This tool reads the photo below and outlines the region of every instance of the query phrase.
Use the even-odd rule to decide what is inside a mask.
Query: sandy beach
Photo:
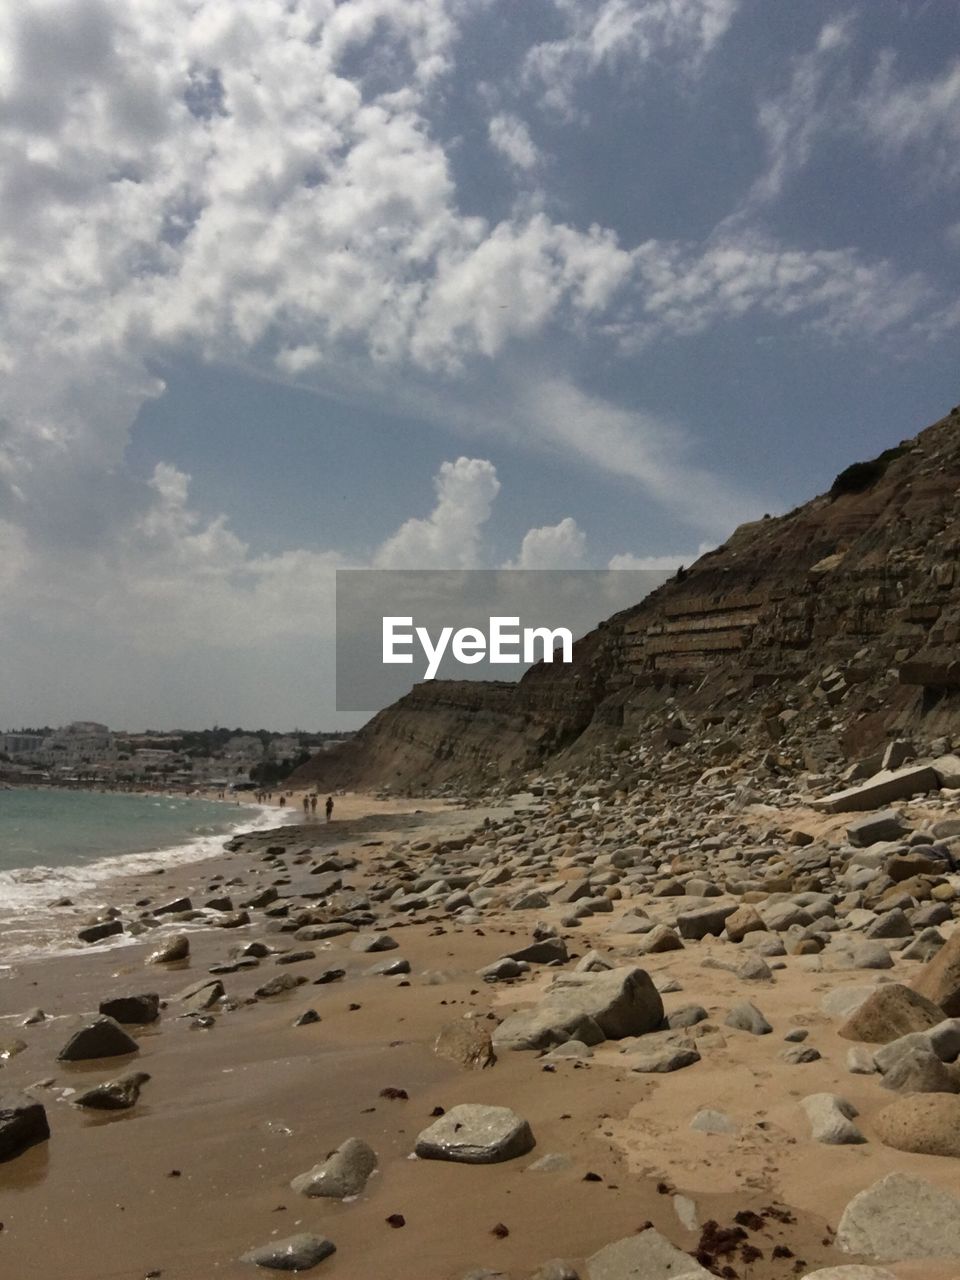
[[[874,1140],[870,1119],[882,1095],[877,1077],[851,1075],[843,1064],[849,1045],[821,1004],[834,988],[910,976],[918,966],[898,959],[883,975],[817,971],[811,956],[790,956],[773,981],[743,984],[721,966],[739,958],[721,937],[638,960],[638,941],[599,915],[565,928],[561,905],[520,912],[496,901],[479,922],[461,923],[440,907],[403,914],[387,907],[372,929],[386,930],[397,945],[381,954],[356,950],[357,929],[304,943],[291,937],[289,914],[311,904],[311,871],[333,856],[357,864],[343,874],[331,920],[376,899],[377,887],[403,866],[408,884],[444,847],[456,852],[493,822],[523,816],[529,797],[487,811],[339,796],[334,823],[300,823],[253,836],[215,859],[100,885],[101,902],[119,907],[125,918],[188,895],[194,906],[228,893],[234,906],[269,889],[280,894],[236,928],[179,915],[124,946],[16,963],[0,975],[0,1050],[23,1043],[1,1066],[4,1091],[25,1091],[45,1105],[52,1136],[0,1165],[0,1272],[49,1280],[193,1280],[250,1276],[245,1251],[303,1231],[331,1238],[337,1249],[317,1270],[340,1280],[459,1280],[468,1274],[524,1277],[555,1256],[577,1264],[608,1243],[652,1226],[685,1252],[696,1253],[714,1225],[727,1230],[747,1213],[749,1244],[715,1256],[712,1274],[771,1280],[857,1260],[832,1243],[840,1211],[853,1195],[888,1172],[909,1172],[955,1191],[952,1161],[895,1151]],[[475,1033],[539,999],[554,971],[536,964],[517,981],[484,982],[477,971],[529,940],[536,921],[558,929],[574,962],[595,948],[613,965],[641,964],[661,989],[667,1015],[695,1000],[704,1006],[703,1062],[671,1074],[637,1074],[616,1039],[594,1047],[590,1058],[546,1059],[536,1052],[500,1052],[489,1070],[470,1069],[433,1051],[439,1032],[450,1025]],[[417,1137],[437,1112],[465,1102],[508,1107],[529,1121],[537,1145],[527,1157],[500,1164],[464,1165],[410,1157]],[[67,1063],[56,1058],[68,1036],[108,998],[156,991],[164,1007],[156,1023],[126,1027],[139,1044],[135,1055]],[[343,1202],[299,1195],[289,1185],[350,1137],[372,1146],[379,1164],[361,1196]],[[866,1143],[826,1149],[810,1140],[799,1099],[817,1092],[841,1093],[857,1106]],[[271,949],[256,966],[221,975],[226,994],[203,1012],[186,1012],[182,993],[256,939]],[[150,1075],[130,1110],[100,1111],[70,1105],[76,1091],[134,1069]],[[734,993],[756,1000],[776,1030],[764,1037],[720,1030]],[[886,1264],[901,1280],[952,1280],[956,1267],[929,1261]],[[803,1027],[822,1056],[800,1067],[783,1061],[784,1034]],[[187,960],[147,966],[148,953],[182,931],[190,938]],[[690,1128],[691,1118],[706,1108],[731,1117],[734,1133],[706,1133]],[[278,995],[254,994],[280,973],[305,980]],[[615,902],[618,913],[635,906],[657,913],[658,901],[640,894]],[[91,914],[92,902],[62,909],[65,930]],[[409,974],[371,974],[372,966],[409,961]],[[21,1025],[33,1008],[43,1009],[43,1021]],[[294,1024],[310,1008],[319,1016],[307,1025]]]

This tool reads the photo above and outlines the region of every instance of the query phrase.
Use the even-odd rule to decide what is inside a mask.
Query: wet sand
[[[763,1255],[746,1263],[735,1253],[728,1261],[742,1280],[773,1280],[855,1260],[832,1247],[832,1228],[850,1196],[894,1168],[951,1186],[950,1161],[895,1152],[872,1140],[866,1146],[824,1149],[809,1141],[796,1100],[818,1090],[840,1091],[868,1114],[875,1106],[876,1081],[847,1074],[842,1065],[846,1047],[817,1006],[825,989],[871,980],[871,974],[811,974],[795,965],[754,996],[769,1016],[814,1030],[823,1060],[799,1067],[779,1062],[782,1037],[727,1033],[727,1046],[694,1069],[659,1077],[631,1075],[611,1041],[586,1064],[562,1063],[549,1072],[535,1053],[504,1053],[492,1069],[473,1072],[436,1056],[432,1045],[443,1024],[478,1019],[486,1024],[532,998],[550,974],[518,984],[484,984],[475,971],[527,938],[534,919],[509,913],[476,926],[454,926],[447,920],[389,923],[400,949],[378,956],[350,951],[350,936],[309,944],[317,958],[280,969],[267,957],[258,968],[222,978],[235,1007],[201,1030],[171,1002],[154,1028],[131,1028],[141,1046],[137,1057],[69,1065],[55,1061],[76,1016],[110,996],[153,990],[168,1000],[255,936],[281,948],[299,947],[286,933],[264,934],[261,921],[237,930],[191,930],[192,957],[179,965],[143,967],[158,934],[126,947],[21,963],[0,977],[0,1045],[19,1037],[28,1047],[0,1070],[3,1089],[30,1089],[47,1107],[52,1139],[0,1166],[0,1275],[55,1280],[195,1280],[250,1276],[254,1269],[238,1260],[247,1248],[306,1229],[335,1240],[338,1252],[315,1271],[334,1280],[456,1280],[480,1265],[522,1279],[551,1256],[577,1260],[650,1222],[683,1249],[695,1250],[700,1233],[682,1226],[673,1193],[692,1197],[699,1221],[731,1226],[736,1212],[776,1210],[750,1239]],[[530,1156],[504,1164],[472,1167],[410,1158],[414,1142],[435,1109],[464,1102],[506,1104],[529,1120],[538,1144]],[[343,878],[361,890],[392,841],[469,831],[485,815],[453,811],[403,816],[398,801],[389,812],[293,832],[305,845],[358,855],[362,866]],[[191,890],[197,899],[238,875],[249,893],[277,878],[277,869],[253,853],[226,854],[216,859],[99,887],[102,897],[121,904],[148,896],[155,902]],[[353,1203],[305,1199],[288,1184],[350,1136],[366,1139],[379,1154],[379,1170]],[[697,1000],[718,1016],[729,1003],[730,974],[702,967],[712,946],[643,960],[651,975],[676,977],[685,989],[664,998],[668,1011]],[[62,1093],[134,1069],[151,1073],[138,1105],[128,1112],[92,1113],[71,1106]],[[245,1004],[263,981],[283,971],[314,977],[333,966],[347,969],[347,979]],[[592,946],[624,961],[636,943],[590,921],[565,933],[576,956]],[[702,1107],[722,1108],[743,1125],[736,1137],[690,1131],[689,1118]],[[899,1278],[952,1280],[955,1270],[927,1263],[890,1267]],[[410,979],[364,975],[374,961],[404,956],[412,966]],[[560,1172],[534,1172],[527,1167],[547,1152],[570,1157]],[[21,1029],[18,1022],[33,1005],[45,1009],[47,1022]],[[293,1020],[310,1007],[320,1022],[296,1028]],[[382,1098],[384,1088],[404,1089],[408,1100]],[[402,1213],[406,1226],[394,1230],[385,1219]],[[730,947],[716,943],[717,956],[729,961]]]

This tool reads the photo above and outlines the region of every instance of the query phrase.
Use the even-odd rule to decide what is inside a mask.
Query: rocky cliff
[[[537,666],[517,684],[457,682],[424,683],[374,717],[345,748],[316,757],[299,771],[296,781],[419,790],[443,785],[488,786],[499,778],[571,762],[592,751],[643,739],[681,750],[695,739],[715,761],[753,752],[811,769],[875,751],[894,735],[931,740],[960,732],[960,407],[919,435],[841,473],[830,491],[785,515],[747,524],[685,572],[577,643],[572,666]]]

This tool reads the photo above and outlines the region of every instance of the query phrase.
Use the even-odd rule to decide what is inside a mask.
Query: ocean
[[[277,810],[176,796],[16,788],[0,791],[0,953],[7,952],[15,934],[19,943],[36,927],[35,912],[59,897],[85,894],[102,881],[146,867],[179,865],[216,855],[230,831],[277,824]]]

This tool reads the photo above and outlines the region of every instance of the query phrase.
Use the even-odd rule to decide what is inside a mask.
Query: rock
[[[911,1032],[928,1030],[942,1020],[942,1011],[933,1002],[902,984],[890,983],[877,986],[862,1004],[838,1027],[838,1034],[847,1039],[884,1044]]]
[[[730,941],[737,943],[741,942],[748,933],[767,931],[767,926],[754,906],[750,904],[743,904],[727,917],[725,924],[726,933]]]
[[[502,958],[529,964],[541,964],[564,963],[569,959],[566,945],[562,938],[556,937],[548,937],[511,952]]]
[[[439,1032],[434,1045],[434,1052],[439,1056],[471,1069],[483,1069],[494,1066],[496,1059],[491,1036],[487,1028],[475,1021],[465,1021],[444,1025]]]
[[[189,957],[190,951],[190,944],[187,935],[180,934],[171,938],[155,951],[147,957],[146,964],[163,964],[181,961]]]
[[[362,953],[370,953],[381,952],[396,949],[399,944],[387,933],[360,933],[351,941],[350,949]]]
[[[859,848],[864,848],[880,842],[896,841],[902,837],[908,828],[901,815],[896,810],[884,809],[854,822],[847,828],[847,837],[850,844]]]
[[[639,955],[659,954],[676,950],[683,949],[683,943],[677,933],[666,925],[658,925],[650,931],[639,949]]]
[[[74,1105],[98,1110],[120,1110],[132,1108],[138,1100],[141,1086],[150,1080],[149,1074],[142,1072],[136,1072],[104,1082],[74,1096],[70,1100]]]
[[[322,1020],[319,1014],[314,1008],[308,1008],[295,1019],[293,1025],[296,1027],[315,1024]]]
[[[58,1056],[59,1061],[77,1061],[104,1058],[136,1053],[139,1047],[137,1043],[113,1018],[101,1015],[76,1031],[62,1048]]]
[[[422,1159],[436,1159],[475,1164],[498,1163],[524,1155],[534,1148],[535,1142],[529,1123],[507,1108],[474,1104],[461,1104],[452,1108],[417,1136],[415,1154]]]
[[[761,1012],[752,1003],[744,1001],[734,1006],[730,1011],[725,1021],[725,1025],[755,1035],[763,1035],[772,1032],[772,1027]]]
[[[849,1018],[877,989],[876,985],[855,985],[836,988],[825,995],[820,1002],[820,1008],[823,1013],[832,1018]]]
[[[121,1023],[145,1025],[156,1021],[159,1016],[159,996],[155,992],[137,995],[116,997],[100,1002],[99,1012]]]
[[[253,1249],[242,1255],[241,1261],[253,1264],[263,1268],[281,1271],[297,1272],[309,1270],[334,1253],[336,1247],[330,1240],[307,1233],[301,1233]]]
[[[806,1045],[793,1045],[781,1052],[780,1058],[789,1065],[801,1065],[820,1060],[821,1054],[815,1047]]]
[[[708,1012],[702,1005],[690,1004],[676,1010],[669,1014],[667,1018],[667,1026],[673,1030],[691,1027],[708,1019]]]
[[[934,957],[929,961],[915,978],[913,984],[914,990],[941,1008],[948,1017],[960,1017],[960,930],[953,933]]]
[[[884,1088],[901,1093],[941,1093],[954,1094],[960,1091],[960,1081],[941,1060],[928,1043],[915,1044],[899,1054],[894,1062],[884,1072],[881,1083]]]
[[[677,917],[677,925],[681,938],[692,940],[699,940],[709,935],[720,937],[724,929],[726,920],[738,909],[732,904],[705,907],[692,911],[679,913]]]
[[[647,1048],[641,1047],[627,1057],[626,1064],[631,1071],[643,1073],[669,1073],[700,1061],[700,1054],[692,1044],[664,1042],[658,1045]]]
[[[325,1160],[307,1172],[293,1179],[290,1184],[292,1190],[309,1197],[321,1197],[343,1199],[359,1195],[364,1189],[368,1179],[377,1166],[377,1157],[372,1148],[360,1139],[350,1137]]]
[[[559,1259],[554,1259],[543,1264],[530,1279],[533,1280],[581,1280],[581,1275],[574,1267],[565,1260]]]
[[[736,971],[737,975],[743,981],[759,981],[770,982],[774,980],[772,970],[760,956],[751,954]]]
[[[587,1258],[587,1280],[712,1280],[712,1275],[687,1254],[678,1249],[664,1236],[651,1227],[638,1233],[608,1245]]]
[[[274,976],[255,990],[255,995],[259,998],[268,998],[288,992],[307,982],[305,976],[283,973]]]
[[[640,1035],[659,1027],[663,1019],[662,1000],[647,972],[638,968],[619,968],[592,974],[561,974],[551,985],[537,1006],[508,1016],[493,1032],[494,1047],[522,1050],[548,1048],[572,1038],[591,1045],[604,1038],[619,1039],[625,1036]]]
[[[813,801],[811,806],[821,812],[832,813],[872,810],[899,800],[907,799],[919,793],[938,790],[940,785],[935,771],[930,766],[909,766],[892,772],[881,771],[864,783]]]
[[[886,1145],[898,1150],[917,1154],[960,1157],[960,1098],[956,1094],[927,1092],[913,1094],[899,1098],[874,1117],[874,1128],[879,1139]]]
[[[856,1108],[848,1101],[832,1093],[817,1093],[806,1097],[800,1102],[811,1125],[811,1134],[815,1141],[831,1145],[858,1144],[865,1142],[865,1138],[852,1122],[858,1113]]]
[[[847,1050],[846,1065],[848,1071],[855,1074],[872,1075],[876,1073],[876,1067],[873,1056],[865,1045],[853,1045]]]
[[[890,1173],[854,1197],[845,1208],[839,1224],[835,1243],[843,1252],[860,1254],[882,1261],[897,1261],[918,1258],[960,1258],[960,1199],[918,1177],[901,1173]]]
[[[913,928],[903,911],[899,908],[894,908],[878,916],[866,929],[865,936],[872,939],[892,938],[890,939],[913,937]]]
[[[477,974],[487,982],[505,981],[517,979],[527,971],[525,967],[515,960],[509,957],[504,957],[478,970]]]
[[[192,900],[188,897],[182,897],[159,906],[152,908],[153,915],[158,916],[164,914],[178,914],[192,910]]]
[[[26,1013],[19,1024],[24,1027],[40,1024],[46,1020],[46,1015],[41,1008],[35,1008]]]
[[[78,930],[77,936],[79,940],[88,944],[93,944],[124,932],[123,922],[115,919],[84,927]]]
[[[45,1109],[42,1104],[24,1094],[6,1093],[0,1096],[0,1162],[10,1160],[37,1143],[48,1140],[50,1135]]]
[[[738,1132],[738,1125],[729,1116],[722,1112],[710,1109],[705,1109],[696,1113],[690,1122],[690,1128],[697,1131],[712,1134],[734,1134]]]
[[[172,998],[179,1003],[183,1004],[187,1012],[201,1012],[210,1008],[225,996],[225,988],[218,978],[211,978],[192,984]]]
[[[400,976],[410,974],[411,970],[410,962],[404,958],[397,958],[376,962],[364,972],[378,976]]]
[[[934,759],[932,767],[937,776],[941,788],[960,789],[960,757],[955,754],[947,754]]]

